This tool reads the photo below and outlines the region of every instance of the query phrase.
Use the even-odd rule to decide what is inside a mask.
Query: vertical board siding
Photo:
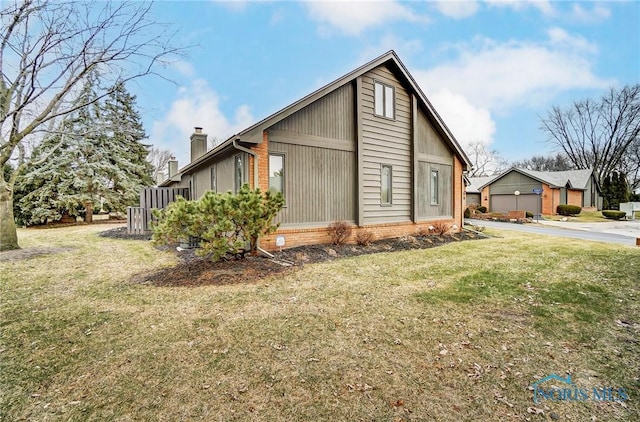
[[[412,190],[411,171],[412,160],[411,150],[412,136],[411,101],[407,92],[396,77],[384,65],[362,75],[362,154],[363,223],[368,224],[411,220],[411,194]],[[378,81],[394,88],[395,94],[395,120],[374,115],[374,81]],[[392,165],[392,205],[384,205],[380,204],[381,170],[382,163]]]
[[[329,138],[353,141],[355,136],[354,101],[354,90],[352,84],[348,84],[321,98],[271,127],[272,129]]]
[[[418,110],[416,124],[416,152],[419,154],[425,154],[449,158],[453,159],[453,155],[442,138],[435,130],[422,110]]]
[[[217,191],[219,193],[225,193],[229,191],[234,192],[234,160],[235,154],[227,157],[216,163]],[[210,169],[209,174],[210,176]]]
[[[418,220],[422,220],[437,217],[451,217],[453,208],[453,196],[452,192],[453,180],[453,167],[449,165],[419,161],[416,174],[418,178],[417,207],[417,214]],[[439,200],[437,205],[431,205],[431,191],[430,180],[431,170],[438,170],[438,184]]]
[[[269,137],[269,152],[278,153],[283,153],[285,158],[285,174],[284,178],[286,206],[280,213],[277,219],[283,226],[301,224],[325,224],[338,220],[355,221],[356,199],[355,179],[356,165],[354,152],[314,147],[278,142],[276,136]]]
[[[513,171],[491,184],[491,194],[508,194],[513,195],[517,189],[523,193],[531,193],[535,189],[543,188],[540,182],[516,171]]]

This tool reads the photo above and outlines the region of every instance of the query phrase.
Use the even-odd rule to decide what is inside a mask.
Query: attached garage
[[[513,194],[494,194],[490,195],[490,210],[493,212],[507,213],[513,210],[523,210],[528,211],[535,215],[539,212],[539,205],[540,196],[535,194],[527,194],[521,193],[517,198],[517,205],[516,202],[516,196]]]

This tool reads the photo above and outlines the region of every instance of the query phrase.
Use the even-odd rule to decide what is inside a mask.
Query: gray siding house
[[[274,248],[275,237],[284,237],[287,246],[328,242],[327,227],[332,221],[345,220],[354,226],[354,237],[359,230],[370,230],[379,238],[414,234],[421,225],[426,227],[438,220],[445,221],[459,230],[462,226],[464,186],[463,175],[470,163],[462,149],[395,52],[390,51],[233,136],[211,150],[206,151],[206,136],[199,127],[191,137],[191,162],[159,185],[169,187],[188,187],[196,199],[209,189],[217,192],[236,191],[244,182],[255,188],[282,190],[287,204],[277,218],[281,225],[276,234],[262,239],[262,248]]]
[[[475,203],[485,206],[492,212],[507,212],[511,210],[525,210],[535,214],[540,213],[550,215],[556,213],[557,206],[563,204],[575,205],[588,209],[602,209],[602,197],[599,185],[592,169],[548,172],[535,171],[518,168],[512,168],[494,177],[470,178],[471,185],[467,187],[467,204]],[[516,190],[520,193],[516,199]],[[533,191],[540,191],[539,195]]]

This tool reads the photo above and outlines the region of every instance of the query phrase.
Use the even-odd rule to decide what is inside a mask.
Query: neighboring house
[[[555,214],[558,205],[563,204],[577,205],[585,209],[602,209],[602,197],[600,188],[594,173],[592,169],[548,172],[534,171],[517,168],[512,168],[496,176],[487,178],[470,178],[471,186],[467,188],[467,204],[476,203],[485,206],[492,212],[507,212],[511,210],[525,210],[535,214]],[[540,195],[536,194],[536,190],[541,191]],[[520,193],[517,197],[515,191]]]
[[[217,192],[236,191],[245,183],[263,190],[272,189],[285,193],[286,206],[277,216],[281,225],[277,233],[261,239],[261,247],[274,250],[276,236],[285,236],[286,247],[328,242],[327,226],[333,221],[344,220],[354,225],[353,239],[359,230],[369,229],[379,238],[415,234],[419,227],[427,227],[435,221],[442,220],[460,230],[462,226],[464,188],[463,173],[470,165],[468,158],[396,54],[390,51],[233,136],[211,150],[206,150],[207,136],[199,127],[191,137],[191,162],[177,172],[177,163],[171,163],[169,178],[159,186],[189,188],[193,198],[199,198],[209,189]]]
[[[495,176],[484,176],[482,177],[468,177],[468,183],[466,187],[466,206],[474,204],[481,205],[481,191],[480,187],[492,180]]]

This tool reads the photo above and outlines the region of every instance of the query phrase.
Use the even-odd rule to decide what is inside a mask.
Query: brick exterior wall
[[[567,203],[570,205],[574,205],[582,207],[583,201],[583,192],[579,190],[568,190],[567,195]]]
[[[481,206],[483,206],[487,208],[487,210],[490,210],[489,205],[490,192],[490,188],[491,187],[488,186],[484,187],[481,193]]]
[[[263,142],[250,149],[258,155],[258,163],[259,167],[258,172],[258,187],[264,192],[269,188],[269,173],[268,140],[268,134],[265,130],[263,133]],[[252,188],[255,188],[254,183],[254,165],[253,163],[254,157],[250,155],[249,160],[250,184]]]
[[[331,240],[326,227],[320,228],[311,228],[279,229],[276,233],[260,238],[260,247],[268,251],[278,250],[275,244],[276,236],[283,235],[286,243],[283,248],[289,248],[298,246],[318,244],[330,244]],[[434,222],[417,223],[399,223],[379,224],[361,227],[353,226],[351,235],[347,242],[352,244],[356,242],[356,236],[359,231],[368,230],[374,233],[374,240],[389,238],[399,237],[407,235],[416,235],[418,231],[422,230],[428,232],[429,227]],[[453,219],[442,220],[451,226],[458,223]],[[453,231],[458,232],[462,230],[460,225]]]
[[[454,198],[453,211],[454,222],[460,229],[463,225],[463,213],[466,205],[464,180],[463,176],[462,163],[456,155],[454,158],[453,180],[454,184],[453,189],[453,196]]]

